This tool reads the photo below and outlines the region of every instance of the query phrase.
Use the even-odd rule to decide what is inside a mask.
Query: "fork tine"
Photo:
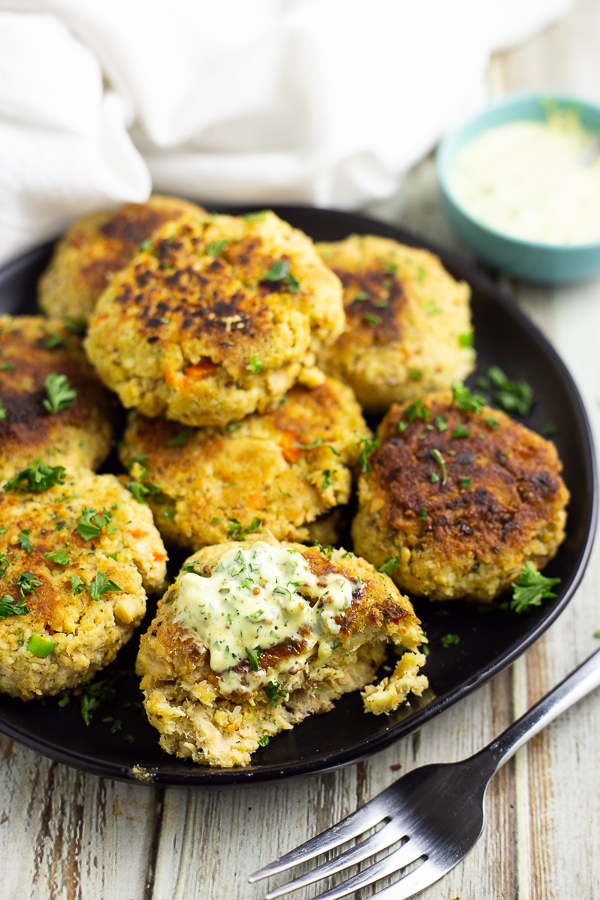
[[[358,863],[384,849],[389,847],[405,835],[405,831],[398,827],[394,819],[373,835],[338,856],[307,872],[296,879],[268,892],[265,896],[265,900],[272,900],[284,894],[298,889],[334,874],[350,866]]]
[[[409,839],[406,843],[383,859],[329,890],[317,896],[313,900],[336,900],[371,884],[381,878],[394,873],[423,856],[425,852],[424,848],[413,840]],[[394,900],[400,899],[394,896]]]
[[[336,824],[249,876],[248,881],[252,883],[270,876],[277,874],[335,848],[370,829],[390,815],[389,808],[386,810],[386,796],[391,789],[387,788],[362,807]]]
[[[426,859],[423,864],[390,886],[372,895],[380,900],[407,900],[434,883],[444,876],[460,859],[453,862],[447,867],[438,867],[433,860]]]

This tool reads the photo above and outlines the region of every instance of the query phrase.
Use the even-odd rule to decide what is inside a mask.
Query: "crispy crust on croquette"
[[[2,599],[26,603],[27,615],[11,615],[0,620],[0,690],[26,700],[45,694],[54,694],[89,681],[98,670],[113,660],[118,650],[129,638],[146,610],[146,591],[161,589],[166,575],[166,553],[147,506],[136,502],[113,475],[97,475],[83,471],[67,477],[65,483],[37,493],[4,490],[0,495],[0,557],[2,573]],[[109,521],[97,536],[87,540],[76,529],[87,506],[99,513],[108,510]],[[46,658],[38,658],[26,648],[33,634],[58,644]],[[123,590],[101,592],[96,600],[90,592],[99,572]],[[27,572],[38,582],[32,590],[21,589],[18,579]],[[69,561],[63,565],[64,558],[52,559],[47,554],[65,551]],[[70,577],[76,578],[75,588]]]
[[[314,364],[314,352],[337,337],[344,325],[341,286],[336,276],[324,265],[306,236],[269,212],[257,217],[216,216],[209,220],[187,217],[163,227],[153,240],[111,284],[100,300],[87,337],[86,350],[104,382],[118,393],[124,405],[152,417],[159,415],[194,426],[222,425],[271,406]],[[275,263],[283,270],[289,268],[289,278],[268,279]]]
[[[0,422],[0,480],[7,480],[38,457],[50,464],[58,463],[69,468],[98,468],[110,451],[112,435],[111,421],[116,411],[112,399],[93,371],[84,354],[80,338],[65,329],[61,320],[30,316],[1,316],[0,324],[0,397],[5,413]],[[67,408],[53,415],[44,408],[43,401],[48,397],[44,381],[52,373],[65,375],[77,395]],[[60,339],[60,345],[52,349],[46,347],[45,342],[55,338]]]
[[[563,469],[554,445],[497,410],[485,406],[480,414],[458,410],[448,392],[422,397],[429,418],[409,422],[405,415],[406,406],[393,406],[379,427],[378,437],[380,444],[371,457],[372,472],[361,475],[359,487],[359,511],[352,526],[356,551],[379,567],[389,557],[396,557],[398,565],[392,576],[401,589],[436,600],[466,597],[489,602],[512,582],[528,559],[540,570],[554,555],[564,536],[568,492],[559,473]],[[431,451],[440,453],[448,475],[445,485],[442,467]],[[401,434],[398,427],[400,422],[406,425]]]
[[[335,619],[341,627],[337,647],[326,660],[319,660],[316,650],[301,671],[278,673],[282,693],[273,707],[261,688],[252,698],[252,704],[235,696],[227,697],[220,692],[218,676],[210,669],[207,652],[194,634],[172,620],[171,605],[179,586],[177,581],[160,602],[155,619],[141,640],[137,666],[149,721],[160,731],[160,744],[167,752],[192,759],[197,763],[224,767],[247,765],[260,740],[296,725],[309,714],[330,710],[334,700],[373,681],[389,640],[406,651],[380,693],[375,686],[364,699],[367,712],[391,712],[412,691],[419,696],[427,686],[427,679],[418,673],[426,658],[417,649],[424,636],[408,598],[401,596],[388,577],[377,572],[368,563],[339,549],[327,553],[298,544],[284,544],[302,553],[315,575],[337,572],[354,581],[353,601],[348,610]],[[208,576],[225,551],[233,547],[252,547],[253,539],[239,544],[228,543],[205,548],[192,556],[198,573]],[[298,655],[300,643],[291,641],[258,653],[259,667],[268,672],[285,656]],[[235,668],[241,672],[250,671],[250,664],[246,659]]]
[[[449,388],[454,380],[465,378],[473,370],[475,355],[472,346],[463,346],[472,330],[469,307],[470,289],[465,282],[456,282],[444,268],[438,258],[428,251],[403,245],[391,239],[367,235],[352,235],[342,242],[316,244],[320,255],[342,281],[347,324],[345,330],[333,346],[325,347],[319,355],[319,365],[330,374],[349,384],[368,412],[385,412],[392,402],[403,402],[431,391]]]
[[[207,428],[193,430],[161,418],[152,420],[133,412],[120,451],[121,459],[140,483],[149,482],[160,487],[160,493],[147,496],[158,526],[165,539],[192,549],[229,540],[233,532],[268,531],[277,539],[306,540],[308,535],[305,525],[336,505],[349,502],[352,471],[360,452],[358,438],[369,432],[351,389],[333,379],[327,378],[313,389],[295,385],[275,411],[251,416],[225,429]],[[142,456],[142,464],[133,462]]]
[[[38,297],[41,308],[50,316],[65,317],[72,316],[87,323],[92,314],[98,299],[114,274],[124,268],[137,252],[140,244],[151,237],[161,226],[183,214],[207,216],[206,212],[194,204],[178,198],[152,195],[146,203],[129,203],[116,211],[97,213],[77,221],[57,244],[48,267],[38,282]]]

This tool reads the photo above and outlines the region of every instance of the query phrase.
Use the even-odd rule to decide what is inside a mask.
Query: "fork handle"
[[[491,755],[497,769],[531,738],[572,705],[600,685],[600,650],[598,650],[522,716],[485,748],[482,753]]]

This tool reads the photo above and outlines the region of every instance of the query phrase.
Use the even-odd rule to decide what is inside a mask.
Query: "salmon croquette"
[[[98,467],[110,452],[112,436],[113,399],[98,379],[86,358],[79,337],[69,331],[61,320],[30,316],[0,316],[0,480],[5,480],[38,458],[48,463],[59,462],[69,469]]]
[[[370,459],[371,471],[361,475],[359,486],[359,510],[353,524],[355,551],[390,573],[400,589],[436,600],[467,598],[488,602],[514,581],[527,561],[539,570],[554,556],[565,535],[566,510],[569,494],[559,474],[563,468],[554,445],[499,411],[485,406],[462,385],[456,385],[453,393],[434,393],[405,406],[393,406],[379,427],[377,446]]]
[[[161,418],[153,420],[133,412],[120,452],[122,460],[135,480],[130,487],[150,503],[157,525],[165,539],[192,550],[267,529],[276,539],[308,540],[307,524],[333,507],[349,501],[352,469],[356,464],[361,450],[358,439],[370,435],[352,390],[334,379],[325,378],[322,384],[312,389],[297,384],[273,412],[253,415],[223,428],[190,429]]]
[[[145,249],[115,278],[100,299],[88,333],[86,350],[104,383],[118,393],[123,404],[151,417],[161,415],[189,426],[224,425],[257,411],[262,412],[276,404],[297,380],[313,384],[315,353],[326,343],[334,341],[345,325],[340,280],[323,264],[309,238],[268,211],[243,217],[216,216],[205,222],[188,216],[164,226]]]
[[[204,548],[189,559],[175,583],[160,601],[155,619],[141,640],[137,663],[148,719],[160,733],[160,746],[169,753],[211,766],[248,765],[252,753],[278,732],[289,729],[309,715],[327,711],[342,694],[362,688],[365,711],[377,714],[392,712],[411,692],[420,696],[428,680],[418,673],[426,658],[418,649],[424,637],[409,600],[400,594],[389,578],[352,554],[339,550],[327,551],[298,544],[247,540]],[[376,685],[372,684],[390,642],[401,655],[393,673]]]
[[[178,198],[154,195],[145,203],[131,203],[116,211],[96,213],[76,222],[56,246],[51,260],[38,285],[38,295],[40,306],[48,315],[65,318],[72,317],[83,322],[89,321],[98,299],[115,273],[123,269],[138,251],[140,244],[149,239],[162,225],[184,214],[207,217],[207,213],[194,204]]]
[[[114,476],[80,472],[69,475],[62,466],[51,467],[39,462],[17,474],[0,493],[0,691],[25,700],[81,686],[114,659],[120,647],[127,642],[145,613],[147,592],[162,588],[166,572],[166,553],[147,506],[137,502]]]
[[[455,281],[446,271],[437,257],[428,251],[402,245],[389,238],[353,235],[338,243],[321,243],[316,246],[323,259],[341,279],[344,289],[344,302],[347,321],[346,329],[334,345],[322,348],[318,362],[323,369],[351,386],[367,412],[384,413],[393,402],[404,402],[432,391],[449,389],[455,380],[462,380],[473,370],[475,357],[469,304],[470,290],[466,283]]]

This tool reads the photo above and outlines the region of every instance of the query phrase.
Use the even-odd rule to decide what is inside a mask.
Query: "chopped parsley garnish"
[[[194,573],[195,575],[195,563],[193,562],[187,561],[181,566],[181,571],[187,573]]]
[[[414,381],[418,381],[423,375],[423,371],[415,368],[410,370],[409,375],[410,379]]]
[[[250,359],[247,367],[257,374],[263,371],[263,365],[256,356],[250,357]]]
[[[280,682],[276,680],[264,685],[263,689],[271,706],[276,707],[279,696],[287,696],[289,692],[280,690]]]
[[[260,222],[264,221],[268,214],[268,210],[262,210],[252,213],[248,213],[243,216],[244,220],[248,222]]]
[[[42,581],[38,580],[33,573],[27,571],[20,574],[14,584],[20,589],[21,597],[25,601],[25,593],[30,594],[34,593],[36,587],[42,586]]]
[[[6,418],[7,411],[1,399],[0,402],[0,420],[5,420]]]
[[[49,640],[35,634],[30,637],[26,647],[27,650],[35,656],[39,658],[47,658],[57,645],[58,642]]]
[[[90,586],[90,593],[92,600],[97,601],[99,600],[101,595],[107,592],[120,592],[124,590],[117,585],[105,574],[101,572],[97,572],[95,577]]]
[[[420,419],[427,423],[429,413],[427,408],[421,399],[417,399],[406,408],[402,416],[409,422],[413,422]]]
[[[64,341],[62,337],[56,333],[52,332],[47,337],[43,339],[42,343],[45,349],[49,349],[49,350],[64,346]]]
[[[55,485],[59,485],[64,483],[66,478],[66,470],[63,466],[49,467],[39,460],[20,472],[10,481],[3,485],[5,491],[13,491],[20,490],[32,492],[40,492],[46,490]]]
[[[487,399],[481,395],[473,394],[462,382],[456,381],[453,385],[453,403],[461,410],[465,412],[472,412],[480,414]]]
[[[451,646],[456,645],[461,641],[459,635],[453,634],[447,634],[441,637],[440,642],[443,647],[447,648]]]
[[[102,719],[103,723],[111,724],[111,733],[116,734],[122,730],[122,720],[113,718],[112,716],[108,716]]]
[[[322,472],[324,479],[322,485],[322,489],[324,490],[330,487],[331,483],[331,477],[332,471],[329,469],[327,469]]]
[[[178,435],[167,442],[167,446],[183,446],[192,431],[192,429],[188,427],[182,430]]]
[[[320,445],[324,442],[324,437],[319,437],[309,444],[304,444],[297,442],[292,442],[293,446],[297,447],[304,450],[310,450],[315,448]]]
[[[493,430],[497,430],[499,426],[498,420],[490,416],[485,416],[484,420],[489,426]]]
[[[0,578],[3,578],[6,572],[11,561],[11,557],[1,552],[0,553]]]
[[[355,296],[354,301],[364,301],[369,300],[370,295],[369,293],[365,291],[361,291]]]
[[[426,522],[428,517],[427,508],[423,507],[420,512],[420,516],[419,517],[421,521]]]
[[[381,323],[381,318],[379,315],[367,313],[363,315],[363,319],[368,325],[375,326]]]
[[[28,552],[33,552],[33,547],[30,541],[30,529],[25,529],[20,531],[18,536],[17,541],[20,545],[22,549]]]
[[[242,424],[238,422],[232,422],[226,425],[226,431],[231,432],[238,430],[242,427]]]
[[[428,299],[424,304],[425,311],[432,315],[436,314],[440,314],[442,311],[438,305],[433,301]]]
[[[0,598],[0,619],[5,619],[10,616],[17,615],[26,615],[29,611],[28,607],[24,604],[24,599],[22,598],[15,600],[9,595],[5,595]]]
[[[80,536],[87,541],[91,540],[99,536],[104,526],[108,524],[112,517],[112,513],[103,508],[102,514],[97,513],[92,507],[84,507],[81,517],[76,529]]]
[[[256,650],[250,649],[252,648],[244,647],[249,660],[251,667],[254,671],[259,671],[259,665],[258,656],[259,648],[256,648]]]
[[[138,502],[143,503],[147,502],[145,498],[147,495],[151,494],[150,488],[140,482],[126,482],[125,486],[133,495]]]
[[[70,578],[71,587],[74,594],[78,594],[82,592],[85,585],[85,583],[80,577],[76,575],[72,575]]]
[[[530,385],[523,381],[510,381],[499,367],[493,367],[488,370],[488,377],[494,389],[493,398],[494,404],[509,413],[516,413],[524,417],[529,413],[535,401],[534,392]]]
[[[152,242],[150,238],[149,238],[140,243],[138,250],[139,252],[143,252],[147,250],[151,245]]]
[[[594,631],[593,637],[597,639],[600,639],[600,631],[596,631],[595,633]]]
[[[70,564],[70,558],[68,553],[66,549],[62,550],[58,550],[50,552],[43,554],[43,557],[50,560],[56,564],[62,566],[66,566]]]
[[[45,380],[45,386],[48,398],[43,400],[43,405],[49,414],[56,414],[71,406],[77,396],[77,392],[72,388],[66,376],[52,372]]]
[[[122,678],[132,676],[134,674],[128,670],[120,670],[122,671],[113,672],[101,679],[95,681],[86,687],[84,692],[81,697],[81,714],[85,724],[89,726],[91,721],[93,712],[99,707],[101,703],[113,703],[116,697],[116,682]]]
[[[216,242],[211,242],[207,243],[206,248],[206,252],[208,256],[214,257],[218,256],[227,246],[230,240],[226,239],[222,239]]]
[[[260,527],[261,523],[259,518],[254,518],[251,524],[244,531],[241,524],[238,520],[229,520],[228,529],[229,534],[236,540],[244,540],[247,535],[256,532]]]
[[[440,433],[445,431],[448,427],[447,419],[442,416],[437,416],[435,419],[435,424],[437,428]]]
[[[466,476],[461,476],[460,475],[459,480],[461,487],[466,488],[471,488],[472,486],[472,481],[470,477]]]
[[[554,436],[559,432],[556,426],[550,423],[547,423],[542,426],[541,432],[544,438],[550,438]]]
[[[269,742],[270,738],[268,736],[264,735],[258,738],[258,744],[261,746],[265,746],[269,744]]]
[[[288,276],[290,272],[290,264],[288,261],[280,259],[275,262],[264,276],[266,280],[273,281],[278,281],[282,280]]]
[[[211,524],[217,524],[221,522],[220,518],[214,517],[213,518],[211,521]]]
[[[127,734],[123,736],[123,741],[130,743],[134,743],[135,741],[134,737],[130,734]]]
[[[459,347],[464,348],[472,347],[474,340],[474,332],[467,332],[469,333],[460,334],[458,338],[458,343]]]
[[[80,336],[85,334],[87,326],[85,322],[79,319],[69,316],[67,316],[65,320],[65,328],[71,332]]]
[[[457,428],[452,431],[451,436],[454,438],[463,438],[468,437],[471,433],[472,429],[464,424],[465,423],[460,423]]]
[[[1,363],[0,366],[0,370],[5,371],[13,371],[15,368],[15,363],[11,361],[6,361],[8,362]]]
[[[535,569],[531,562],[527,561],[517,578],[513,583],[513,596],[511,602],[511,608],[520,614],[532,607],[540,605],[543,598],[555,599],[556,595],[548,589],[559,582],[561,578],[547,578]]]
[[[431,483],[435,483],[439,482],[440,479],[438,474],[434,472],[432,472],[429,477],[429,479]]]
[[[370,437],[369,435],[366,435],[357,441],[361,449],[358,460],[361,467],[362,471],[367,473],[373,471],[372,466],[370,462],[370,458],[375,449],[379,446],[379,441]]]
[[[437,462],[440,467],[442,474],[442,485],[445,485],[447,481],[447,473],[445,461],[441,453],[438,449],[434,449],[430,451],[433,459]]]
[[[390,575],[399,567],[400,561],[398,556],[388,556],[380,567],[378,567],[378,571],[385,574]]]

